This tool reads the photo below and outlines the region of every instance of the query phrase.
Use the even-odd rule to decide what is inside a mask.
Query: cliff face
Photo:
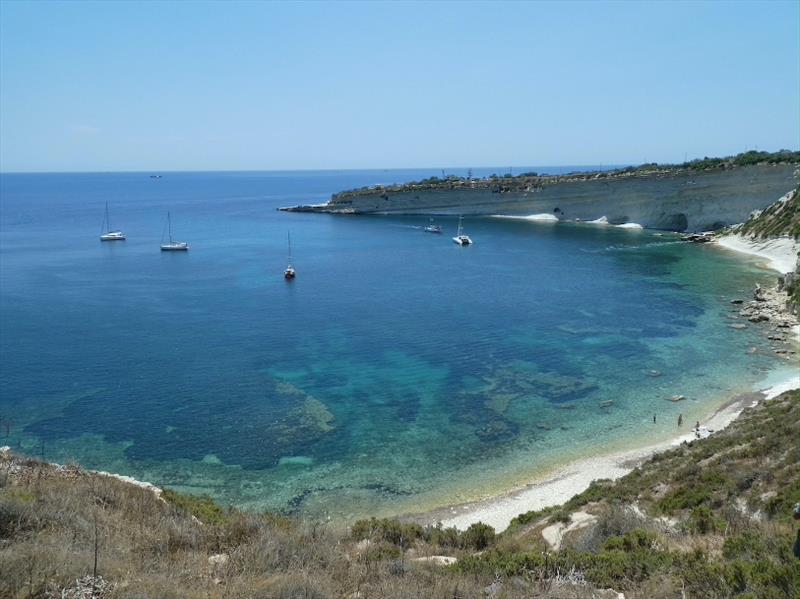
[[[505,189],[500,185],[492,187],[415,189],[410,186],[356,193],[337,194],[325,205],[292,207],[288,210],[354,214],[370,213],[389,214],[454,215],[496,215],[524,216],[536,214],[548,214],[567,221],[586,221],[606,217],[611,224],[636,223],[648,228],[678,231],[695,231],[719,228],[744,221],[753,210],[763,209],[795,186],[795,164],[775,164],[700,171],[684,170],[664,171],[624,177],[583,177],[561,178],[556,182],[520,189]]]

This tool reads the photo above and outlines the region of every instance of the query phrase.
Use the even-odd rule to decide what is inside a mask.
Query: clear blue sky
[[[60,171],[356,168],[627,163],[682,161],[684,156],[725,155],[756,147],[771,150],[800,147],[800,2],[731,2],[392,3],[162,2],[25,2],[2,0],[0,4],[0,171]]]

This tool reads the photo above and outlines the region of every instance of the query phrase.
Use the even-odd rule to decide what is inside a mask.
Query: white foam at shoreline
[[[558,222],[559,219],[555,215],[547,213],[540,213],[542,214],[520,215],[522,216],[508,215],[492,215],[492,217],[497,218],[533,221],[546,222]]]
[[[770,400],[789,390],[800,389],[800,375],[796,375],[796,376],[774,385],[765,390],[761,391],[765,396],[765,400]]]
[[[761,240],[751,238],[736,234],[719,237],[716,244],[729,250],[756,256],[765,259],[768,267],[783,274],[794,271],[797,261],[800,247],[795,239],[788,237],[781,237],[773,239]]]
[[[600,218],[593,220],[589,221],[585,221],[587,225],[588,224],[603,225],[607,225],[609,224],[608,220],[606,216],[601,216]]]
[[[625,224],[616,225],[617,228],[636,230],[641,230],[645,227],[637,223],[623,223]]]
[[[462,531],[478,521],[491,525],[499,532],[507,528],[513,518],[523,513],[561,504],[587,489],[595,479],[617,479],[633,471],[635,463],[640,463],[652,455],[696,438],[693,432],[679,435],[665,441],[638,449],[621,451],[601,456],[577,460],[558,468],[547,475],[531,481],[525,488],[509,494],[462,506],[461,512],[456,515],[455,508],[451,509],[453,516],[440,520],[445,527],[454,526]],[[708,418],[700,423],[711,430],[718,431],[729,425],[745,408],[757,405],[757,401],[741,401],[724,406]],[[764,399],[771,399],[786,391],[800,388],[800,376],[793,373],[789,377],[773,383],[766,389],[759,390]]]

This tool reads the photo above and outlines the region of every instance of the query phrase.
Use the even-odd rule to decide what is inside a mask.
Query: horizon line
[[[632,163],[600,163],[596,164],[578,164],[520,165],[500,166],[496,165],[456,166],[379,167],[357,168],[298,168],[276,169],[183,169],[161,170],[156,169],[146,170],[142,169],[122,170],[52,170],[46,171],[26,170],[6,171],[0,170],[0,175],[33,174],[140,174],[223,173],[296,172],[333,172],[376,171],[431,170],[503,169],[506,173],[509,169],[530,168],[549,168],[556,167],[560,168],[569,167],[616,168],[633,166]],[[656,163],[660,164],[673,164],[671,163]]]
[[[721,159],[733,157],[752,151],[773,154],[780,152],[796,152],[800,151],[788,148],[781,148],[775,151],[751,149],[746,149],[740,152],[719,156],[686,158],[682,161],[665,161],[623,162],[568,164],[544,164],[540,165],[528,164],[509,165],[447,166],[362,167],[332,168],[285,168],[203,169],[173,169],[161,170],[157,169],[62,170],[0,170],[0,175],[33,174],[126,174],[147,173],[151,174],[168,173],[246,173],[269,172],[329,172],[427,170],[466,170],[478,168],[483,169],[503,169],[504,171],[522,168],[573,167],[578,168],[587,167],[612,169],[651,164],[662,166],[675,166],[695,161],[710,158]]]

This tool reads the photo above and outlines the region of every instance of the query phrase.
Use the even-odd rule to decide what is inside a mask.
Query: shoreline
[[[693,427],[663,441],[637,448],[621,450],[571,461],[533,479],[522,487],[487,499],[447,506],[436,510],[407,516],[403,518],[429,525],[440,523],[445,527],[454,527],[463,530],[478,522],[490,525],[498,532],[505,530],[513,518],[529,511],[534,511],[561,504],[587,489],[594,480],[603,479],[615,480],[631,472],[640,464],[656,454],[697,438]],[[743,410],[774,398],[784,392],[800,388],[800,375],[793,375],[762,389],[738,394],[724,403],[700,422],[701,426],[717,432],[725,428],[739,416]]]
[[[441,523],[444,527],[455,527],[462,530],[477,522],[491,525],[498,533],[508,527],[512,519],[523,513],[561,504],[587,489],[594,480],[601,479],[615,480],[631,472],[640,464],[656,454],[697,438],[693,432],[681,433],[666,440],[638,448],[621,450],[571,461],[532,479],[522,487],[486,499],[447,506],[436,510],[407,516],[409,519],[427,524]],[[798,245],[794,239],[784,238],[760,241],[731,234],[716,241],[720,246],[743,255],[755,255],[767,261],[763,265],[783,275],[796,268]],[[786,391],[800,389],[800,373],[761,389],[736,395],[700,421],[701,425],[715,432],[723,429],[736,419],[744,409],[769,400]],[[761,384],[770,380],[768,376]]]

